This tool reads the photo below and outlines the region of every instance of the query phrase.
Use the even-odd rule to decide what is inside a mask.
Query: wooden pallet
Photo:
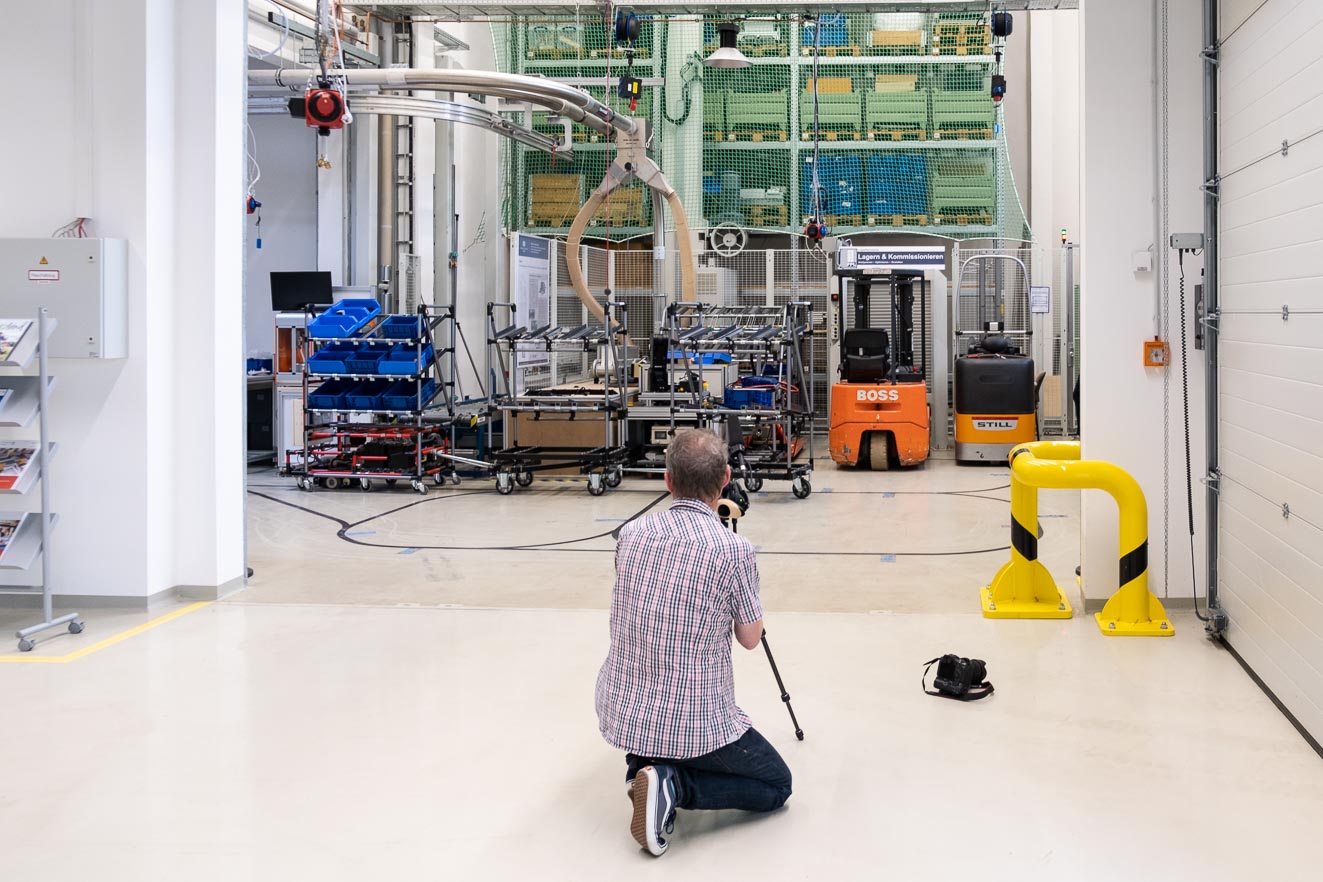
[[[538,49],[531,49],[527,51],[527,59],[535,61],[546,61],[577,60],[583,57],[582,49],[567,47],[552,49],[548,48]]]
[[[821,57],[859,57],[863,55],[863,51],[861,47],[856,45],[847,45],[843,46],[826,46],[820,47],[819,52]],[[810,45],[801,48],[801,54],[804,56],[811,56],[815,49]]]
[[[933,219],[934,225],[976,226],[974,225],[989,226],[993,224],[993,218],[991,213],[970,213],[968,214],[954,214],[936,215]]]
[[[993,129],[987,128],[939,127],[933,134],[933,140],[991,140],[993,136]]]
[[[828,214],[824,216],[825,223],[830,227],[858,227],[863,226],[864,215],[834,215]]]
[[[610,49],[602,48],[590,50],[587,55],[591,59],[603,59],[610,57],[624,62],[626,59],[626,53],[624,49],[619,47]],[[650,59],[650,50],[641,47],[637,47],[632,51],[636,60],[646,60]]]
[[[723,130],[705,130],[704,137],[705,139],[719,142],[723,142],[727,140],[727,133]]]
[[[981,45],[976,45],[948,47],[939,47],[935,54],[942,55],[954,55],[958,56],[973,55],[986,55],[991,54],[990,46],[985,44]]]
[[[894,141],[913,140],[922,141],[926,139],[927,131],[920,128],[897,128],[893,129],[869,129],[866,133],[868,141]]]
[[[565,210],[557,207],[547,207],[535,205],[530,207],[530,226],[567,227],[572,221],[577,211],[566,212]]]
[[[788,225],[788,208],[783,205],[770,206],[758,205],[750,205],[745,208],[747,224],[752,227],[784,227]]]
[[[725,141],[749,141],[753,142],[776,141],[788,141],[788,132],[771,128],[763,130],[735,130],[728,132]]]
[[[862,139],[862,133],[857,129],[849,129],[845,128],[837,129],[824,129],[820,127],[819,133],[821,140],[828,141],[857,141]],[[807,142],[812,142],[813,133],[811,129],[803,131],[802,141]]]
[[[928,226],[929,216],[925,215],[871,215],[867,216],[868,226],[886,226],[890,227],[913,226]]]
[[[737,45],[740,51],[748,57],[787,57],[790,49],[786,43],[760,41],[743,45]]]

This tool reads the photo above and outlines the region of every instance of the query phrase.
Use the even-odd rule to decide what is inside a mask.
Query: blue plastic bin
[[[336,342],[329,344],[320,348],[308,358],[308,369],[311,374],[341,374],[350,372],[345,361],[354,355],[358,348],[357,344]]]
[[[724,403],[726,407],[735,408],[741,408],[758,407],[769,408],[774,405],[775,391],[774,387],[762,386],[764,387],[751,386],[747,387],[736,384],[729,387],[725,390]]]
[[[863,213],[864,181],[862,157],[856,155],[821,155],[819,159],[819,183],[823,188],[822,213],[833,215],[855,215]],[[802,210],[806,217],[811,212],[812,202],[812,156],[805,158],[805,165],[800,174]]]
[[[401,380],[393,383],[380,397],[381,405],[378,409],[390,410],[413,411],[417,410],[419,402],[418,380]],[[434,379],[427,379],[423,385],[421,395],[421,400],[425,406],[436,390],[436,383]]]
[[[379,364],[391,351],[391,344],[367,344],[360,346],[354,354],[346,359],[347,372],[353,374],[377,374]]]
[[[822,14],[817,23],[805,23],[801,37],[801,46],[811,49],[814,45],[814,27],[821,28],[821,36],[819,45],[823,47],[836,47],[849,45],[847,21],[844,13]]]
[[[722,364],[730,364],[732,360],[731,355],[727,353],[711,352],[704,353],[688,352],[687,357],[691,364],[707,365]],[[686,352],[682,350],[669,350],[668,357],[672,362],[683,362],[686,358]]]
[[[418,339],[421,335],[421,324],[420,317],[416,315],[389,315],[379,327],[382,336],[386,338],[403,339]]]
[[[311,409],[318,410],[343,410],[346,405],[346,395],[358,387],[359,382],[342,378],[334,378],[323,383],[314,391],[308,394],[308,404]]]
[[[381,398],[391,385],[391,380],[369,380],[362,382],[345,394],[345,408],[353,410],[377,410],[390,409],[382,406]]]
[[[870,156],[867,162],[868,194],[868,210],[870,214],[915,216],[929,214],[927,160],[922,154],[886,154]]]
[[[384,375],[401,375],[410,376],[415,375],[432,363],[434,355],[432,344],[427,344],[422,347],[422,357],[420,365],[418,345],[414,344],[397,344],[390,351],[388,355],[377,364],[377,373]]]
[[[375,300],[364,298],[351,298],[339,301],[308,324],[308,335],[315,338],[346,338],[351,336],[381,312],[380,304]]]

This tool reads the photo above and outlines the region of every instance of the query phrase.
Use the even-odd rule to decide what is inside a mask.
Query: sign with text
[[[946,265],[946,246],[885,247],[881,246],[845,246],[838,249],[836,265],[839,270],[891,269],[912,270],[944,269]]]
[[[516,325],[522,325],[531,331],[551,323],[551,239],[515,233],[511,245],[510,302],[516,306],[512,321]],[[516,348],[516,365],[512,366],[516,388],[514,394],[522,394],[524,369],[550,364],[550,355],[544,346],[530,346],[526,348]]]

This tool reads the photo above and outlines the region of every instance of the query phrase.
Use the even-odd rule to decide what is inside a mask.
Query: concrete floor
[[[1087,616],[1064,622],[984,621],[975,594],[1007,556],[1006,470],[962,469],[938,461],[916,474],[853,474],[822,467],[803,502],[771,483],[741,528],[760,548],[770,638],[807,737],[796,743],[764,658],[739,651],[735,670],[740,701],[794,770],[796,795],[772,817],[682,813],[671,852],[658,861],[639,853],[629,834],[621,757],[598,738],[592,706],[593,680],[605,650],[613,528],[659,499],[656,484],[634,483],[594,500],[577,484],[548,483],[501,498],[483,481],[431,493],[295,492],[274,476],[255,473],[250,508],[250,588],[66,664],[0,664],[0,690],[12,715],[0,732],[0,854],[5,878],[128,880],[592,879],[644,878],[893,879],[1308,879],[1317,863],[1311,836],[1323,821],[1323,764],[1226,653],[1205,642],[1192,616],[1177,614],[1175,639],[1103,639]],[[918,690],[922,661],[949,650],[987,659],[998,695],[974,706],[928,698]],[[1043,557],[1060,580],[1071,576],[1078,551],[1078,497],[1045,494]],[[56,657],[163,612],[88,614],[88,632],[45,641],[35,654]],[[0,629],[25,618],[5,610]]]

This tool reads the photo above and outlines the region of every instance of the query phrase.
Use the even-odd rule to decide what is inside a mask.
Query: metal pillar
[[[1218,273],[1219,191],[1218,148],[1218,85],[1219,42],[1218,0],[1203,0],[1204,53],[1203,90],[1203,125],[1204,225],[1205,247],[1204,257],[1206,320],[1205,370],[1206,390],[1206,579],[1207,601],[1210,612],[1209,633],[1216,635],[1225,630],[1225,617],[1211,612],[1218,607],[1219,455],[1219,405],[1218,366],[1220,299]]]
[[[1073,393],[1076,353],[1074,275],[1074,242],[1066,242],[1065,247],[1065,265],[1064,318],[1065,356],[1063,389],[1065,398],[1064,406],[1065,422],[1064,431],[1066,435],[1075,435],[1079,434],[1078,417],[1075,407]]]

